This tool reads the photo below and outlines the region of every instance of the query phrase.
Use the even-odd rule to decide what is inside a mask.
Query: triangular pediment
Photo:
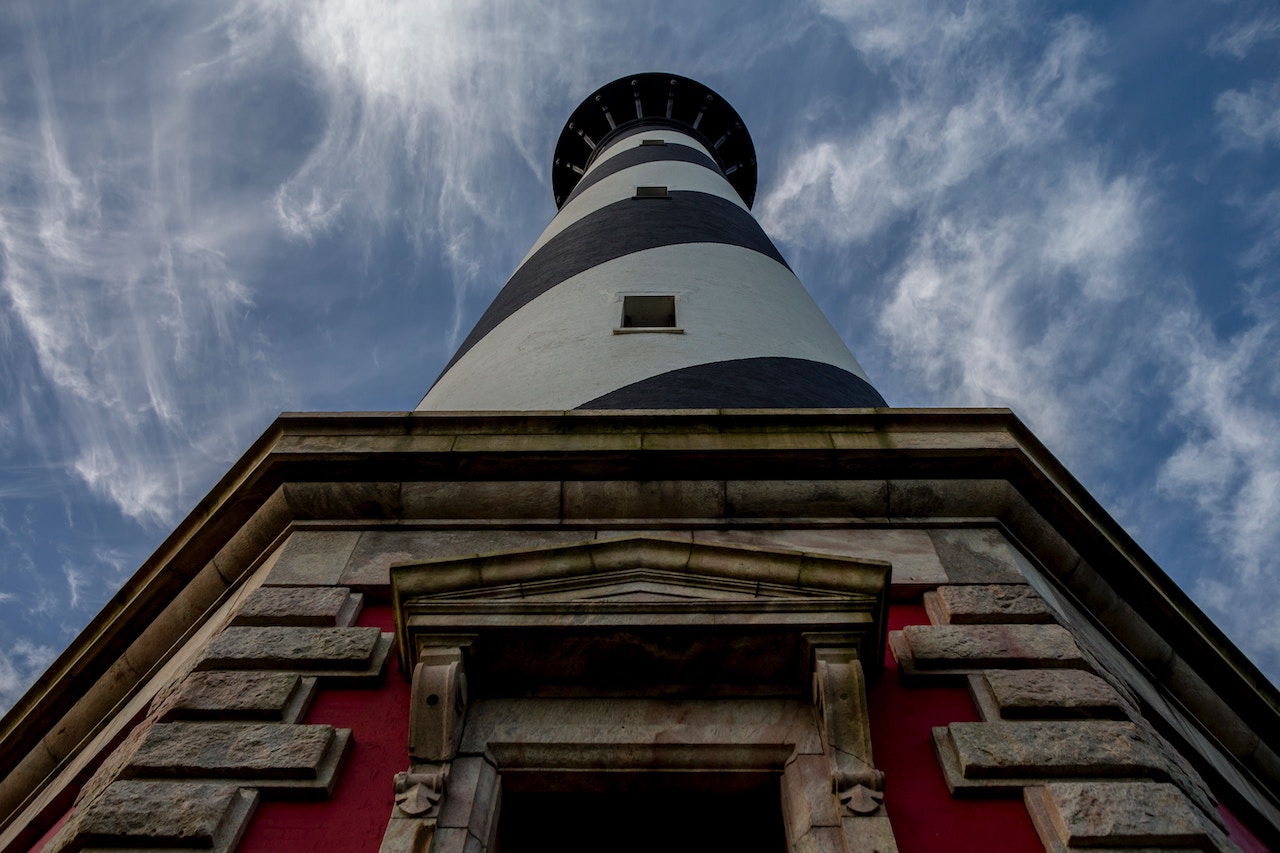
[[[513,550],[394,566],[391,571],[399,645],[408,672],[423,647],[466,646],[510,679],[523,679],[535,670],[550,680],[569,679],[617,655],[639,655],[648,661],[685,661],[676,668],[712,666],[712,659],[762,661],[757,670],[766,681],[782,676],[763,662],[784,659],[800,667],[812,638],[840,636],[873,672],[883,659],[890,567],[888,563],[776,549],[699,542],[692,536],[639,534],[562,546]],[[541,650],[518,665],[511,663],[519,648]]]
[[[512,550],[392,566],[391,578],[398,599],[414,597],[523,598],[542,595],[569,599],[611,594],[605,590],[616,589],[618,595],[654,594],[684,598],[818,596],[829,595],[882,597],[889,584],[889,563],[779,549],[704,543],[676,536],[638,535],[601,540],[593,539],[574,545]]]
[[[839,599],[860,598],[870,601],[875,597],[864,593],[849,593],[667,570],[644,568],[615,568],[583,575],[459,590],[419,596],[418,601],[519,601],[527,603],[576,602],[669,602],[673,603],[718,602],[800,599]]]

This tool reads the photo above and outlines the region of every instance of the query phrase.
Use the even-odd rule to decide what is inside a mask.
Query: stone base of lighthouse
[[[36,790],[26,809],[31,826],[59,819],[58,848],[171,848],[176,837],[201,849],[441,851],[652,847],[702,850],[713,835],[748,850],[1075,850],[1081,837],[1110,848],[1227,850],[1270,806],[1252,771],[1223,755],[1209,731],[1234,732],[1246,723],[1223,707],[1198,705],[1207,682],[1159,683],[1134,666],[1150,637],[1164,637],[1177,661],[1218,653],[1154,603],[1165,594],[1116,526],[1009,413],[1001,411],[803,411],[301,416],[282,418],[209,499],[207,514],[186,526],[124,608],[158,615],[120,628],[120,655],[148,674],[98,684],[61,702],[121,702],[121,710],[80,733],[97,739],[63,771],[81,782]],[[1109,594],[1110,608],[1083,608]]]

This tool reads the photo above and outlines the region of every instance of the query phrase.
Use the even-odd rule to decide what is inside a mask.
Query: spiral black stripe
[[[495,298],[444,369],[442,375],[489,332],[518,309],[565,280],[601,264],[640,251],[670,245],[705,243],[735,245],[764,254],[786,267],[784,259],[749,212],[724,198],[700,192],[676,191],[667,199],[626,199],[604,207],[573,224],[552,238],[520,267]]]
[[[667,143],[666,145],[638,146],[613,155],[591,170],[581,179],[565,203],[566,207],[586,189],[603,179],[627,168],[651,162],[664,161],[687,162],[703,166],[723,177],[723,173],[713,160],[695,148],[677,143]]]
[[[758,357],[714,362],[674,370],[641,380],[598,397],[578,407],[584,409],[790,408],[876,408],[888,406],[880,394],[862,378],[831,364],[787,357]]]

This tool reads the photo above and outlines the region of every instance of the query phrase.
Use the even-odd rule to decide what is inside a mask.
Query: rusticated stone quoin
[[[250,594],[231,624],[239,626],[290,626],[345,627],[353,625],[361,607],[363,596],[359,594],[352,595],[345,587],[292,587],[276,586],[259,588]]]
[[[277,722],[296,722],[305,711],[315,693],[316,679],[289,672],[211,671],[193,673],[186,678],[169,704],[165,719],[263,720]]]
[[[1025,789],[1024,799],[1035,827],[1048,851],[1106,848],[1192,848],[1198,850],[1234,850],[1234,845],[1224,844],[1221,831],[1206,823],[1192,804],[1175,785],[1148,781],[1120,782],[1058,782]]]
[[[1119,694],[1106,682],[1092,673],[1076,670],[989,670],[969,676],[970,692],[982,718],[989,721],[1003,719],[1063,719],[1086,718],[1126,719],[1125,705]]]
[[[197,668],[201,670],[255,669],[260,670],[296,670],[316,673],[328,679],[339,677],[359,680],[380,677],[392,640],[392,634],[383,634],[375,627],[323,628],[301,627],[228,627],[212,641]]]
[[[93,846],[140,848],[175,847],[222,852],[235,848],[257,803],[258,792],[226,784],[139,780],[113,782],[85,811],[78,821],[74,847]]]
[[[1065,668],[1086,669],[1088,665],[1068,631],[1055,625],[966,625],[910,626],[890,634],[889,641],[904,680],[908,683],[938,682],[958,684],[963,683],[966,675],[983,669],[1034,668]]]
[[[986,584],[970,586],[942,586],[924,596],[925,608],[934,625],[957,624],[1038,624],[1053,623],[1053,617],[1041,597],[1027,584]]]
[[[323,797],[331,789],[335,775],[349,745],[350,730],[317,725],[175,722],[154,726],[126,768],[125,775],[132,777],[159,777],[201,779],[235,779],[262,789],[303,788]]]
[[[1021,795],[1021,788],[1050,779],[1149,777],[1160,779],[1167,778],[1167,766],[1162,756],[1130,722],[1090,720],[1086,721],[1009,721],[953,724],[933,729],[934,748],[949,787],[954,795]]]

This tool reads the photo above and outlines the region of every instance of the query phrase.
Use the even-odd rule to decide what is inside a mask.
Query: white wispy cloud
[[[8,709],[20,697],[27,687],[53,660],[56,654],[54,649],[46,645],[39,645],[23,640],[16,643],[12,648],[0,649],[0,709]]]
[[[1256,46],[1280,39],[1280,15],[1268,11],[1261,15],[1238,22],[1215,33],[1209,40],[1208,49],[1211,54],[1224,54],[1241,60],[1251,53]]]
[[[904,6],[832,2],[823,7],[848,27],[850,40],[897,91],[863,127],[848,137],[821,140],[800,152],[758,205],[765,228],[794,243],[822,248],[883,242],[891,229],[910,219],[913,238],[889,275],[877,329],[906,376],[931,399],[959,405],[1015,404],[1059,449],[1079,446],[1072,413],[1089,400],[1119,405],[1114,389],[1132,367],[1114,359],[1100,365],[1119,324],[1105,319],[1134,289],[1128,273],[1142,241],[1146,186],[1142,174],[1111,174],[1104,165],[1104,152],[1075,147],[1067,128],[1090,108],[1108,81],[1091,67],[1100,36],[1078,18],[1063,19],[1050,28],[1038,50],[1011,62],[1006,42],[1019,32],[1020,12],[1012,3],[978,12],[973,5],[911,3]]]
[[[1280,527],[1275,523],[1280,516],[1280,406],[1280,331],[1275,316],[1263,318],[1235,337],[1219,342],[1203,322],[1188,315],[1176,315],[1166,320],[1170,346],[1185,351],[1175,416],[1188,437],[1162,465],[1157,482],[1163,493],[1177,500],[1194,502],[1218,546],[1209,550],[1210,564],[1196,582],[1195,589],[1212,614],[1231,626],[1241,646],[1268,669],[1280,661],[1280,628],[1275,619],[1276,603],[1272,595],[1280,565]]]
[[[1246,91],[1230,90],[1219,95],[1215,103],[1220,130],[1228,146],[1241,149],[1260,150],[1270,145],[1280,144],[1280,80],[1258,81]]]
[[[48,31],[27,19],[26,50],[18,70],[31,81],[31,110],[25,117],[8,119],[0,133],[0,182],[13,189],[0,198],[0,290],[6,315],[23,335],[5,348],[12,359],[22,360],[22,344],[29,344],[39,388],[53,395],[62,415],[57,430],[29,424],[22,436],[136,520],[167,523],[186,509],[188,478],[204,482],[241,439],[225,426],[245,408],[205,385],[213,374],[246,370],[261,357],[254,330],[243,322],[253,296],[227,261],[228,248],[250,242],[265,215],[252,216],[252,209],[219,210],[218,199],[194,195],[192,174],[214,157],[221,139],[193,139],[191,126],[180,119],[195,111],[203,89],[218,81],[186,73],[191,59],[182,53],[201,46],[178,38],[168,56],[142,55],[140,46],[126,43],[110,61],[118,80],[103,80],[95,63],[71,69],[51,54]],[[191,450],[211,441],[221,444],[211,459]],[[136,86],[146,96],[120,98],[117,86]],[[18,397],[34,393],[26,382],[8,391]]]

